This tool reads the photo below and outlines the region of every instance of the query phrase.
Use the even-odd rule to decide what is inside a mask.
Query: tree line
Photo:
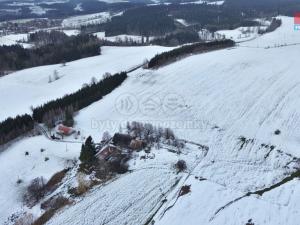
[[[27,114],[21,116],[17,116],[14,118],[9,118],[0,123],[0,145],[4,144],[26,133],[27,132],[32,130],[34,126],[34,122],[31,116]]]
[[[127,77],[127,72],[122,72],[114,75],[105,77],[103,80],[85,86],[79,90],[71,94],[65,95],[64,97],[56,99],[36,108],[33,108],[33,115],[31,116],[27,114],[13,118],[9,118],[0,123],[0,145],[7,143],[12,140],[20,136],[25,134],[30,131],[34,129],[34,122],[44,123],[52,127],[57,119],[64,118],[67,122],[72,123],[72,118],[71,114],[99,100],[104,96],[108,94],[121,84]]]
[[[164,37],[158,38],[155,39],[151,41],[151,44],[159,45],[164,46],[176,46],[188,43],[200,42],[199,34],[197,32],[193,31],[183,31],[185,30],[178,32],[169,34]]]
[[[235,42],[231,40],[223,40],[219,41],[216,41],[204,43],[197,43],[180,47],[167,52],[164,52],[160,54],[158,54],[151,59],[148,64],[148,68],[155,68],[168,64],[177,60],[178,59],[190,54],[195,54],[204,52],[209,51],[231,47],[235,45]]]
[[[99,100],[104,96],[111,92],[117,87],[122,84],[122,83],[127,77],[127,72],[122,72],[112,76],[108,76],[98,82],[94,82],[90,85],[86,85],[79,90],[71,94],[65,95],[64,97],[53,100],[43,105],[33,109],[33,117],[34,121],[41,123],[45,123],[50,126],[54,126],[55,121],[65,115],[66,111],[75,112]]]
[[[43,46],[49,44],[61,44],[69,39],[69,35],[68,37],[64,32],[56,31],[57,30],[47,31],[46,31],[43,30],[32,33],[31,32],[28,36],[28,42],[30,43],[32,43],[36,46],[35,47]]]
[[[4,73],[6,71],[13,71],[37,66],[60,63],[64,61],[71,61],[83,58],[97,55],[101,53],[100,48],[100,42],[95,36],[89,35],[81,35],[68,37],[62,34],[56,37],[57,33],[52,31],[46,35],[43,31],[36,34],[31,35],[29,39],[38,43],[38,48],[26,49],[20,45],[4,46],[0,46],[0,72]]]
[[[275,31],[278,27],[280,27],[282,23],[281,19],[273,18],[269,27],[265,30],[259,30],[259,33],[262,34],[271,32]]]

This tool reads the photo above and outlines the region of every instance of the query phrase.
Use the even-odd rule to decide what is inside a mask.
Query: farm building
[[[76,130],[74,128],[65,126],[61,124],[60,124],[58,125],[57,125],[55,129],[57,134],[65,136],[68,136],[76,132]]]
[[[113,145],[107,145],[105,146],[100,150],[99,151],[96,155],[97,158],[103,160],[108,160],[110,157],[121,153],[121,150],[115,146]]]

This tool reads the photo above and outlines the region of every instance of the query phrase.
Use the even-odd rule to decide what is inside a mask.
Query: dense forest
[[[184,57],[190,54],[195,54],[214,50],[221,49],[234,46],[235,45],[234,41],[230,40],[224,40],[220,41],[217,41],[205,43],[197,43],[180,47],[167,52],[164,52],[155,56],[149,61],[148,66],[150,68],[156,68],[170,63],[175,61],[180,58]]]
[[[46,45],[51,44],[62,44],[67,41],[69,40],[69,36],[68,36],[64,33],[59,31],[53,30],[49,32],[50,31],[45,31],[41,30],[33,33],[30,33],[28,36],[28,42],[34,44],[35,48]]]
[[[9,118],[2,122],[0,122],[0,145],[4,144],[26,133],[27,132],[32,130],[34,126],[34,123],[31,116],[26,114],[25,115],[14,117],[16,118]]]
[[[36,34],[31,34],[29,40],[35,42],[37,42],[38,48],[26,49],[19,45],[5,46],[0,46],[0,72],[20,70],[26,68],[44,65],[61,63],[62,62],[75,60],[86,57],[93,56],[97,55],[101,53],[100,48],[100,43],[96,36],[89,35],[67,36],[59,32],[51,31],[53,32],[39,32]]]
[[[122,34],[128,34],[148,36],[154,36],[163,35],[176,29],[173,19],[165,13],[165,9],[161,7],[152,6],[150,7],[142,7],[126,10],[121,16],[113,17],[111,21],[107,23],[105,27],[105,31],[107,36],[112,36]]]
[[[54,125],[55,121],[61,118],[67,111],[71,111],[75,112],[99,100],[104,96],[108,94],[121,84],[127,77],[127,72],[121,72],[123,73],[116,74],[112,76],[108,76],[98,82],[93,81],[91,85],[85,86],[76,92],[66,95],[63,97],[49,102],[37,108],[33,109],[33,119],[38,122],[47,124],[50,127]]]
[[[172,33],[175,31],[186,29],[188,32],[193,26],[195,31],[201,29],[207,29],[213,32],[222,29],[233,29],[242,26],[251,26],[258,25],[258,22],[252,20],[254,15],[242,14],[239,8],[233,8],[222,6],[203,4],[172,4],[168,5],[161,5],[137,7],[125,11],[122,15],[112,18],[112,20],[103,24],[90,25],[84,26],[80,29],[85,33],[105,31],[107,36],[113,36],[123,34],[127,34],[149,36],[161,36]],[[189,28],[183,26],[175,23],[175,19],[183,19],[190,24]]]
[[[133,2],[122,2],[108,3],[104,1],[92,0],[79,0],[61,1],[53,2],[52,4],[48,4],[42,1],[39,3],[35,0],[36,4],[42,8],[47,9],[44,14],[34,14],[30,8],[30,5],[12,5],[10,0],[5,1],[0,1],[0,21],[5,21],[10,20],[30,18],[47,18],[51,19],[56,18],[64,18],[70,16],[79,15],[102,12],[106,11],[115,12],[120,12],[132,8],[145,5],[148,1],[148,3],[151,1],[144,0],[140,0]],[[80,5],[81,10],[74,9],[79,5]],[[18,13],[15,12],[17,9]]]

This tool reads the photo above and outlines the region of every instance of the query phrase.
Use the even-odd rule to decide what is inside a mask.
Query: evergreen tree
[[[96,153],[96,149],[93,141],[91,136],[90,136],[86,139],[85,144],[82,145],[80,156],[79,158],[82,163],[89,165],[93,164],[97,159],[95,155]]]
[[[67,126],[72,127],[74,125],[73,112],[72,110],[68,109],[66,109],[65,112],[65,119],[63,123],[66,127]]]

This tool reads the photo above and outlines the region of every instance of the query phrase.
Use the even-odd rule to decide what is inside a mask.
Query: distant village
[[[36,30],[50,28],[55,27],[59,27],[61,24],[62,20],[60,19],[53,19],[41,18],[37,18],[35,19],[26,19],[22,20],[10,21],[1,22],[0,25],[0,36],[8,35],[11,34],[28,33]]]

